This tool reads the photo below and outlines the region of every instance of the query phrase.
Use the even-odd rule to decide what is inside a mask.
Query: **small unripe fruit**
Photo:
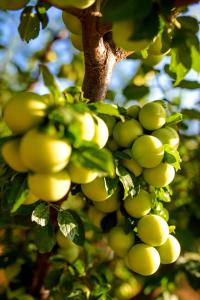
[[[70,36],[72,45],[78,50],[81,51],[83,51],[83,48],[82,35],[72,34]]]
[[[122,161],[122,165],[131,172],[137,177],[138,176],[141,174],[143,169],[142,168],[136,161],[131,158],[129,159],[123,159]],[[131,149],[127,149],[123,151],[123,152],[127,153],[130,157],[132,156]]]
[[[154,247],[144,244],[141,243],[134,246],[130,249],[127,256],[128,266],[131,270],[139,274],[144,276],[148,276],[154,274],[158,269],[160,265],[160,257],[158,252]]]
[[[139,236],[142,241],[147,244],[151,246],[160,246],[165,243],[169,235],[169,230],[167,222],[161,217],[157,215],[150,214],[145,216],[140,219],[137,225],[138,233]]]
[[[111,136],[113,131],[113,129],[116,123],[116,118],[112,116],[108,115],[104,115],[100,117],[103,119],[107,126],[109,132],[109,136]]]
[[[133,105],[127,108],[127,115],[135,119],[137,119],[140,109],[141,108],[137,105]]]
[[[102,212],[106,213],[110,213],[115,211],[119,208],[120,204],[119,197],[119,192],[117,189],[112,195],[105,200],[101,202],[93,201],[95,207]]]
[[[27,196],[24,202],[23,201],[23,205],[30,205],[38,201],[40,199],[34,195],[29,191]]]
[[[179,145],[179,136],[175,129],[172,128],[172,127],[166,126],[168,127],[157,129],[159,130],[153,131],[152,135],[156,137],[161,141],[163,145],[165,144],[169,144],[173,149],[177,149]]]
[[[93,206],[90,206],[88,210],[88,217],[91,223],[96,226],[96,227],[101,228],[101,223],[102,219],[106,216],[106,214],[100,211]]]
[[[178,259],[181,250],[180,245],[178,241],[175,237],[170,234],[168,238],[164,244],[157,249],[159,253],[162,265],[163,264],[170,264],[174,262]]]
[[[124,206],[129,215],[136,218],[140,218],[149,213],[151,209],[152,203],[151,195],[147,192],[146,191],[141,189],[138,194],[139,195],[132,197],[133,196],[129,196],[125,199]]]
[[[95,124],[93,118],[91,114],[86,112],[87,113],[81,114],[77,114],[74,121],[75,123],[76,121],[79,127],[79,134],[81,139],[83,140],[90,141],[93,139],[95,132]]]
[[[114,139],[117,143],[119,146],[124,147],[126,148],[131,146],[133,142],[138,136],[142,135],[143,131],[143,130],[139,122],[134,119],[130,119],[130,120],[123,121],[125,122],[120,121],[116,124],[113,130],[113,135]]]
[[[15,139],[13,140],[7,141],[2,147],[2,155],[7,164],[14,170],[20,172],[26,172],[28,171],[27,167],[23,162],[20,156],[19,150],[20,148],[20,144],[21,140],[19,139]]]
[[[153,55],[149,54],[147,58],[143,59],[143,63],[148,66],[152,67],[157,65],[157,64],[161,62],[161,61],[164,57],[164,55]]]
[[[71,162],[70,162],[67,167],[67,170],[72,182],[80,184],[84,184],[88,183],[92,181],[97,177],[98,173],[94,170],[86,168],[82,166],[76,165],[75,163]]]
[[[7,102],[3,111],[3,117],[8,127],[12,130],[14,134],[21,134],[29,130],[29,129],[38,125],[42,122],[45,115],[46,109],[47,107],[43,100],[43,97],[31,92],[23,92],[15,95]]]
[[[28,186],[31,192],[32,193],[40,199],[47,201],[58,201],[64,197],[66,195],[70,188],[71,182],[70,178],[67,172],[66,171],[62,171],[62,172],[50,174],[33,174],[28,176]]]
[[[78,35],[81,35],[82,33],[82,28],[81,21],[75,16],[69,13],[65,12],[63,12],[62,15],[63,21],[65,25],[71,33]]]
[[[96,116],[95,119],[97,123],[95,125],[95,131],[94,136],[92,140],[95,143],[100,147],[98,148],[103,148],[107,142],[109,136],[109,132],[106,124],[101,118]]]
[[[153,130],[157,129],[161,127],[165,124],[166,120],[166,112],[162,105],[160,103],[156,102],[152,102],[144,105],[141,109],[139,113],[139,120],[143,127],[148,130]]]
[[[135,241],[135,237],[133,232],[125,233],[123,227],[119,226],[116,226],[115,228],[114,226],[108,234],[108,243],[109,245],[112,249],[118,256],[123,257],[127,254],[128,251],[134,243]]]
[[[102,201],[106,200],[109,196],[108,191],[107,193],[106,185],[104,179],[105,178],[100,178],[98,177],[91,182],[86,184],[82,184],[81,187],[83,194],[91,200],[96,201]]]
[[[86,203],[85,198],[81,193],[76,193],[78,194],[72,195],[70,192],[67,196],[67,198],[63,203],[62,201],[61,208],[64,209],[70,209],[79,211],[84,208],[84,207]]]
[[[167,163],[162,163],[157,166],[153,168],[149,169],[145,169],[143,172],[143,176],[145,180],[148,184],[153,186],[156,187],[164,187],[171,183],[173,180],[175,175],[175,171],[172,165],[171,165]]]
[[[158,138],[148,135],[144,135],[142,136],[137,138],[133,144],[132,149],[132,155],[134,160],[141,166],[145,168],[153,168],[160,164],[164,156],[164,148],[162,144]]]
[[[171,50],[169,49],[166,51],[162,51],[162,46],[163,48],[162,41],[160,34],[158,37],[157,36],[150,45],[147,51],[148,53],[152,55],[157,56],[161,54],[165,55]]]

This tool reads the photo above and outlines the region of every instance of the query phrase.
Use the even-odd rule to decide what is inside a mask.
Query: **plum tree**
[[[169,235],[169,230],[167,222],[161,217],[157,215],[151,214],[150,214],[141,218],[137,224],[138,234],[141,240],[145,243],[151,246],[160,246],[165,243]]]
[[[135,237],[133,232],[125,233],[123,227],[119,226],[114,226],[108,234],[107,239],[108,239],[108,243],[109,245],[118,256],[123,257],[127,254],[128,251],[134,243],[135,241]]]
[[[169,144],[173,149],[177,149],[179,145],[179,136],[176,130],[173,128],[169,126],[166,127],[162,128],[161,128],[157,130],[153,131],[152,135],[156,137],[164,144]]]
[[[127,255],[128,265],[131,270],[137,273],[142,275],[147,276],[154,274],[158,269],[160,265],[160,257],[158,252],[154,247],[141,243],[140,244],[134,245],[129,251]]]
[[[151,185],[155,187],[164,187],[171,183],[173,180],[175,175],[175,171],[173,166],[167,163],[160,163],[160,164],[153,168],[148,169],[144,169],[143,174],[143,176],[146,182],[150,185]]]
[[[151,168],[155,167],[160,164],[164,156],[164,148],[162,144],[159,139],[153,136],[148,135],[144,135],[142,136],[137,138],[134,142],[132,148],[132,155],[134,160],[141,166],[145,168]]]
[[[152,203],[152,199],[151,195],[147,192],[145,190],[141,189],[137,195],[133,197],[130,195],[125,199],[124,206],[129,215],[136,218],[140,218],[149,213],[151,209]]]
[[[83,194],[91,200],[94,201],[101,201],[99,202],[106,200],[109,196],[106,186],[106,184],[104,178],[97,177],[96,179],[95,179],[91,182],[86,184],[82,184],[81,187]]]
[[[20,172],[27,172],[28,170],[26,166],[23,162],[20,156],[20,144],[21,140],[19,139],[16,139],[8,141],[2,146],[1,152],[4,159],[7,164],[14,170]]]
[[[0,5],[0,9],[11,10],[17,10],[22,8],[27,5],[30,0],[15,0],[9,1],[5,0],[1,0]]]
[[[117,122],[115,126],[114,125],[113,134],[114,140],[116,141],[119,146],[124,147],[126,148],[131,146],[132,142],[139,136],[142,135],[143,131],[142,127],[141,126],[137,120],[131,119],[129,120],[121,121]]]
[[[58,201],[66,195],[70,188],[71,182],[70,178],[67,172],[65,171],[61,171],[61,172],[49,174],[43,174],[37,173],[28,175],[28,186],[30,190],[34,195],[40,199],[47,201]]]
[[[36,129],[32,129],[25,134],[21,141],[20,148],[20,155],[21,159],[24,163],[27,168],[33,171],[41,173],[48,173],[57,172],[63,169],[67,164],[69,160],[71,153],[71,147],[69,143],[65,140],[58,139],[55,134],[52,135],[41,132]]]
[[[135,28],[134,30],[135,24],[131,21],[122,21],[118,22],[114,22],[113,25],[113,29],[112,31],[113,35],[113,39],[117,46],[122,48],[126,50],[127,51],[139,51],[145,49],[149,45],[149,41],[144,39],[139,40],[135,40],[131,39],[134,33]]]
[[[162,105],[160,103],[156,102],[151,102],[146,104],[141,108],[141,109],[139,113],[139,120],[143,127],[148,130],[155,130],[161,127],[165,124],[166,120],[166,112]]]
[[[37,126],[42,122],[46,112],[47,106],[44,102],[42,97],[36,93],[28,92],[24,92],[15,95],[8,101],[4,109],[3,113],[3,117],[8,127],[12,130],[14,134],[21,134],[25,132],[31,128]]]
[[[92,140],[93,142],[99,146],[99,148],[103,148],[107,142],[109,135],[109,133],[108,128],[106,124],[101,118],[96,116],[95,119],[96,122],[95,127],[95,131],[94,136]]]
[[[175,237],[170,234],[168,238],[164,244],[157,248],[158,251],[160,256],[161,262],[163,264],[170,264],[174,262],[178,259],[181,250],[180,245],[178,241]]]
[[[119,190],[117,189],[112,195],[105,200],[101,202],[95,201],[93,202],[95,207],[100,211],[104,213],[109,213],[115,211],[119,208],[120,204],[119,197]]]
[[[94,170],[80,166],[81,165],[76,165],[75,163],[71,161],[71,163],[70,161],[67,167],[67,170],[72,182],[81,184],[85,184],[90,182],[94,180],[97,176],[98,174],[99,173]]]

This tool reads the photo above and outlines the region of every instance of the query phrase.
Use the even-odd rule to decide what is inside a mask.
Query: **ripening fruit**
[[[112,195],[105,200],[100,202],[94,201],[93,203],[96,208],[100,211],[104,213],[110,213],[115,211],[119,208],[120,204],[119,197],[119,192],[117,189]]]
[[[164,57],[164,55],[153,55],[149,54],[148,57],[142,60],[144,64],[151,67],[155,66],[159,63],[161,62],[161,61]]]
[[[6,0],[1,0],[0,3],[0,9],[11,10],[17,10],[22,8],[27,5],[30,0],[14,0],[10,1]]]
[[[56,235],[56,239],[59,246],[61,248],[60,251],[59,251],[62,256],[64,256],[65,259],[71,263],[76,260],[79,255],[80,251],[80,247],[75,244],[61,233],[61,231],[58,231]]]
[[[10,99],[6,104],[3,113],[3,117],[8,127],[12,130],[14,134],[21,134],[25,132],[31,128],[36,126],[40,124],[43,120],[47,107],[43,100],[42,96],[36,94],[31,92],[23,92],[17,94]]]
[[[151,246],[160,246],[165,243],[169,235],[169,230],[167,222],[161,217],[157,215],[152,214],[144,216],[140,219],[137,225],[138,233],[140,239],[145,243]]]
[[[82,35],[72,34],[71,33],[70,37],[72,45],[78,50],[81,51],[83,51],[83,48]]]
[[[29,174],[28,179],[28,186],[31,192],[32,193],[40,199],[47,201],[58,201],[66,195],[70,188],[71,182],[70,178],[67,172],[65,171],[61,171],[61,172],[49,174],[39,174],[37,173],[33,174]]]
[[[161,141],[163,145],[165,144],[169,144],[173,149],[177,149],[179,145],[179,136],[175,129],[171,128],[173,127],[166,126],[168,127],[161,128],[155,131],[153,131],[152,135],[156,137]]]
[[[109,149],[113,152],[117,150],[119,147],[115,140],[111,138],[109,138],[106,146],[109,148],[107,149]]]
[[[151,195],[147,192],[145,190],[141,189],[137,195],[133,197],[131,196],[129,196],[125,199],[124,206],[129,215],[136,218],[140,218],[146,215],[150,212],[152,204],[152,200]]]
[[[38,201],[40,199],[37,197],[29,191],[27,196],[24,202],[23,201],[23,205],[30,205]]]
[[[159,139],[153,136],[148,135],[144,135],[142,136],[137,138],[134,142],[132,148],[132,155],[134,160],[141,166],[145,168],[153,168],[160,164],[164,156],[164,148],[162,144]]]
[[[88,210],[88,217],[91,223],[95,226],[99,228],[101,228],[101,223],[102,219],[106,216],[106,214],[100,211],[93,206],[90,206]]]
[[[109,196],[106,186],[106,184],[104,178],[100,178],[98,177],[91,182],[86,184],[82,184],[81,187],[83,194],[91,200],[94,201],[102,201],[106,200]]]
[[[94,0],[75,0],[77,1],[73,0],[50,0],[50,4],[51,3],[57,7],[64,8],[71,6],[74,7],[81,9],[85,9],[90,6],[96,1]]]
[[[107,238],[108,240],[108,244],[112,249],[118,256],[123,257],[127,254],[128,250],[131,248],[135,241],[135,237],[133,232],[125,233],[123,227],[121,226],[114,226],[108,234]]]
[[[128,266],[131,270],[139,274],[144,276],[148,276],[154,274],[158,269],[160,265],[160,257],[158,251],[153,247],[142,243],[134,246],[130,249],[127,256]]]
[[[99,147],[99,148],[103,148],[107,142],[109,135],[109,133],[108,128],[106,124],[101,118],[96,116],[95,119],[97,123],[95,123],[95,131],[94,136],[92,140],[92,142],[96,143]]]
[[[148,46],[149,42],[149,41],[144,39],[142,40],[131,40],[132,35],[133,37],[134,31],[134,23],[131,21],[122,21],[118,22],[114,22],[113,25],[112,31],[113,35],[113,39],[115,43],[118,47],[122,48],[127,51],[136,51],[136,52],[144,49]]]
[[[127,281],[123,282],[118,286],[117,287],[115,291],[115,296],[117,300],[125,300],[132,299],[139,293],[141,289],[141,285],[140,284],[137,280],[136,278],[132,277]]]
[[[25,165],[31,170],[40,173],[48,173],[57,172],[63,169],[67,164],[69,160],[71,153],[71,147],[69,143],[65,140],[60,140],[54,135],[49,135],[42,132],[36,129],[32,129],[25,134],[21,141],[20,148],[20,156]]]
[[[133,105],[127,108],[127,115],[135,119],[137,119],[140,109],[141,108],[137,105]]]
[[[149,169],[145,169],[143,172],[143,176],[145,180],[148,184],[153,186],[156,187],[164,187],[171,183],[173,180],[175,175],[175,171],[172,165],[171,165],[167,163],[162,163],[157,166],[153,168]]]
[[[93,118],[90,113],[87,113],[87,112],[83,114],[76,114],[75,121],[78,124],[79,128],[79,134],[81,139],[86,141],[90,141],[93,139],[95,132],[95,124]]]
[[[131,146],[132,142],[139,136],[143,134],[143,130],[139,122],[134,119],[129,119],[131,120],[125,120],[124,122],[120,121],[116,124],[113,130],[113,135],[114,139],[117,143],[119,146],[124,147],[126,148]]]
[[[156,249],[158,250],[160,257],[162,265],[163,264],[170,264],[174,262],[178,259],[181,250],[180,245],[178,241],[175,237],[170,234],[168,238],[165,243],[161,246]]]
[[[78,35],[81,35],[82,33],[82,28],[81,21],[75,16],[69,13],[65,12],[62,13],[62,18],[65,25],[71,33]]]
[[[68,209],[77,210],[79,211],[84,208],[84,207],[86,203],[85,198],[81,193],[76,193],[78,194],[72,195],[70,192],[67,196],[67,198],[63,203],[62,201],[61,208],[64,209]]]
[[[101,116],[101,119],[103,119],[107,126],[109,132],[109,136],[111,136],[113,131],[113,129],[116,123],[116,118],[113,116],[108,115],[105,115]]]
[[[156,102],[152,102],[144,105],[141,109],[139,113],[139,120],[143,127],[148,130],[153,130],[158,129],[164,125],[166,121],[166,112],[162,105],[160,103]]]
[[[70,162],[67,167],[67,170],[72,182],[80,184],[84,184],[88,183],[92,181],[97,177],[98,173],[94,170],[87,168],[86,168],[82,166],[74,164],[76,163]]]
[[[143,169],[142,168],[134,159],[130,158],[131,159],[123,159],[122,161],[122,165],[136,176],[136,177],[140,175],[141,174]],[[131,149],[125,149],[127,150],[122,151],[126,153],[131,157],[132,153],[131,155]]]
[[[171,50],[169,49],[166,51],[162,51],[162,47],[163,47],[162,43],[162,39],[160,35],[158,37],[157,36],[155,40],[154,38],[154,40],[150,45],[147,51],[149,54],[157,56],[161,54],[165,55]]]
[[[19,139],[15,139],[13,140],[7,141],[2,147],[2,155],[6,163],[14,170],[20,172],[27,172],[28,170],[24,163],[23,162],[20,156],[19,150],[20,148],[20,144],[21,140]]]

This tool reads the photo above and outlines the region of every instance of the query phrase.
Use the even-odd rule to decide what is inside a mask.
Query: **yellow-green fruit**
[[[70,6],[75,7],[81,9],[85,9],[90,6],[96,1],[94,0],[50,0],[50,4],[51,3],[57,7],[61,8],[65,8]]]
[[[1,0],[0,3],[0,9],[11,10],[17,10],[22,8],[27,5],[30,0],[14,0],[10,1],[6,0]]]
[[[30,205],[38,201],[40,199],[37,197],[29,191],[27,196],[24,202],[23,201],[23,205]]]
[[[65,25],[71,33],[78,35],[81,35],[82,33],[82,28],[81,21],[75,16],[69,13],[65,12],[62,13],[62,18]]]
[[[112,228],[107,237],[109,246],[112,248],[112,249],[118,256],[123,257],[127,254],[128,250],[131,248],[135,241],[135,237],[133,232],[125,233],[123,227],[119,226],[116,226]]]
[[[128,51],[139,51],[144,49],[148,46],[149,42],[149,41],[144,39],[142,40],[131,40],[132,35],[133,37],[134,31],[134,23],[131,21],[121,21],[119,22],[114,22],[113,25],[112,31],[113,35],[113,39],[115,43],[118,47],[122,48]]]
[[[116,124],[113,130],[113,136],[118,145],[125,148],[130,147],[132,143],[138,136],[142,135],[143,131],[143,130],[139,122],[133,119],[130,119],[130,120],[123,121],[125,122],[120,121]]]
[[[21,134],[25,132],[31,128],[37,126],[42,122],[45,115],[46,110],[47,106],[44,102],[42,97],[34,93],[30,92],[23,92],[17,94],[10,99],[6,104],[3,112],[3,116],[4,120],[9,128],[16,134]]]
[[[92,140],[93,142],[99,146],[99,148],[103,148],[107,142],[109,135],[109,133],[108,128],[106,124],[101,118],[96,116],[95,119],[96,120],[95,127],[95,131],[94,136]]]
[[[79,128],[79,130],[80,138],[83,140],[90,141],[93,139],[95,132],[95,124],[93,118],[90,113],[86,113],[82,114],[77,114],[74,121],[78,124]]]
[[[83,51],[83,48],[82,35],[72,34],[70,36],[72,45],[78,50],[81,51]]]
[[[170,234],[168,238],[164,244],[157,249],[159,253],[162,265],[163,264],[170,264],[174,262],[178,259],[181,250],[180,245],[178,241],[175,237]]]
[[[160,257],[158,251],[153,247],[142,243],[136,245],[131,248],[127,255],[128,265],[131,270],[139,274],[144,276],[148,276],[154,274],[158,269],[160,265]]]
[[[70,162],[67,167],[67,170],[72,182],[80,184],[84,184],[88,183],[92,181],[97,177],[98,173],[95,171],[91,169],[86,168],[81,166],[79,166],[72,162]]]
[[[161,128],[153,132],[152,135],[158,138],[162,143],[163,144],[169,144],[173,149],[177,149],[179,145],[179,136],[175,129],[174,129],[171,127],[168,126],[164,128]]]
[[[161,62],[161,61],[164,57],[164,55],[153,55],[149,54],[147,58],[143,59],[143,63],[148,66],[152,67],[156,65]]]
[[[31,192],[32,193],[40,199],[47,201],[58,201],[64,197],[68,192],[70,188],[71,182],[70,178],[67,172],[63,171],[61,172],[49,174],[39,174],[37,173],[33,174],[29,174],[28,179],[28,186]]]
[[[122,165],[125,167],[137,177],[138,176],[141,174],[143,169],[142,168],[136,161],[131,158],[129,158],[131,159],[123,159],[122,161]],[[128,154],[131,157],[132,153],[131,154],[131,149],[127,149],[123,151]]]
[[[139,113],[139,120],[143,127],[148,130],[154,130],[158,129],[164,125],[166,121],[166,112],[162,105],[160,103],[156,102],[152,102],[144,105],[141,109]]]
[[[68,209],[77,210],[79,211],[84,208],[84,207],[86,203],[85,198],[81,193],[76,193],[78,194],[73,195],[70,193],[69,193],[66,200],[63,203],[62,201],[61,208],[64,209]]]
[[[163,145],[158,138],[148,135],[143,135],[135,140],[132,147],[132,155],[134,160],[141,166],[145,168],[153,168],[160,164],[164,156],[164,147]]]
[[[117,298],[117,299],[121,300],[125,300],[132,299],[135,295],[135,290],[129,282],[124,282],[122,283],[118,286],[116,290],[115,295]]]
[[[101,202],[93,201],[95,207],[102,212],[107,213],[113,212],[117,210],[118,209],[120,205],[119,196],[119,192],[117,189],[112,195],[105,200]]]
[[[86,184],[82,184],[81,187],[83,194],[89,198],[90,200],[97,201],[102,201],[106,200],[109,196],[106,186],[106,184],[104,178],[100,178],[98,177],[91,182]]]
[[[101,223],[102,219],[106,216],[106,214],[100,211],[93,206],[90,206],[88,210],[88,217],[91,223],[96,226],[96,227],[101,228]]]
[[[141,108],[137,105],[133,105],[127,108],[127,115],[135,119],[137,119],[140,109]]]
[[[166,51],[162,51],[162,39],[160,35],[150,44],[150,45],[147,51],[149,54],[157,56],[161,54],[165,55],[171,50],[169,49]]]
[[[106,146],[109,148],[107,149],[110,149],[112,151],[116,151],[119,147],[117,143],[114,139],[110,138],[109,139]]]
[[[157,215],[152,214],[144,216],[140,219],[137,225],[138,233],[140,239],[145,243],[151,246],[160,246],[165,243],[169,235],[169,230],[167,222],[161,217]]]
[[[124,206],[129,215],[136,218],[140,218],[146,215],[150,212],[152,204],[152,200],[151,195],[147,192],[145,190],[141,189],[137,195],[138,196],[131,197],[133,196],[129,196],[125,199]]]
[[[162,163],[157,166],[153,168],[149,169],[145,169],[143,172],[143,176],[145,180],[148,184],[153,186],[156,187],[162,187],[166,186],[172,182],[174,178],[175,174],[175,170],[174,170],[173,166],[167,163]]]
[[[20,156],[25,165],[31,170],[40,173],[48,173],[57,172],[63,169],[67,164],[69,160],[71,153],[71,148],[70,144],[66,141],[58,139],[55,135],[50,135],[43,133],[36,129],[32,129],[27,132],[24,136],[21,141],[20,148]]]
[[[75,244],[61,233],[59,230],[56,235],[56,239],[59,246],[61,248],[59,252],[65,257],[65,259],[71,263],[77,259],[79,255],[80,251],[80,247]]]
[[[19,139],[15,139],[7,142],[2,146],[2,155],[7,164],[14,170],[20,172],[27,172],[28,170],[26,166],[23,162],[20,156],[19,150],[20,148],[20,144],[21,140]]]
[[[107,126],[109,132],[109,136],[111,136],[113,131],[113,129],[116,123],[116,118],[112,116],[108,115],[104,115],[100,117],[103,119]]]

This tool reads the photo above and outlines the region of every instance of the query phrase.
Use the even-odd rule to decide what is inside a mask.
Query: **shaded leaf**
[[[22,11],[20,19],[20,23],[18,29],[20,36],[22,40],[27,42],[28,43],[31,39],[35,39],[39,34],[40,28],[40,21],[37,14],[33,12],[33,8],[32,6],[28,6]]]
[[[40,253],[50,252],[56,243],[55,233],[53,227],[54,226],[50,223],[48,223],[48,225],[43,227],[39,226],[36,227],[35,234],[35,243]]]
[[[49,221],[50,211],[49,212],[49,207],[47,203],[46,203],[43,202],[36,206],[36,207],[32,213],[31,220],[35,222],[39,225],[43,227],[47,225]]]

